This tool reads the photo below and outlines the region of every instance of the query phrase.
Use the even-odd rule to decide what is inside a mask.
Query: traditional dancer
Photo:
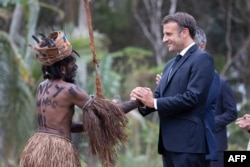
[[[20,158],[19,167],[81,167],[79,153],[71,141],[71,133],[85,132],[89,139],[90,153],[98,157],[104,167],[114,167],[117,156],[118,146],[127,141],[126,128],[127,118],[124,114],[141,105],[140,101],[132,100],[118,104],[114,103],[110,100],[105,99],[97,96],[93,98],[91,97],[75,83],[75,78],[77,69],[76,60],[77,52],[73,50],[71,45],[62,31],[55,31],[46,36],[41,34],[42,38],[40,40],[34,36],[33,37],[37,42],[36,46],[32,47],[36,52],[36,57],[41,62],[44,80],[39,85],[37,89],[36,100],[36,109],[38,125],[38,131],[29,139],[22,152]],[[75,105],[83,110],[82,123],[72,122]]]

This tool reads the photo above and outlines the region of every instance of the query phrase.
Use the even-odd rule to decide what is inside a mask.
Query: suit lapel
[[[183,60],[187,58],[186,53],[179,61],[177,65],[176,63],[176,65],[172,70],[171,74],[168,79],[168,83],[169,82],[176,72],[181,66],[185,60]]]
[[[170,78],[167,77],[170,70],[170,67],[166,70],[166,74],[164,74],[164,83],[160,83],[162,84],[162,93],[164,92],[167,87],[170,83],[176,72],[183,64],[192,54],[192,53],[198,49],[198,47],[199,46],[195,45],[191,47],[179,61],[177,65],[176,64],[175,68],[173,68],[170,76],[168,77]]]
[[[162,79],[160,81],[159,85],[162,93],[168,83],[168,75],[169,73],[173,62],[169,64],[172,64],[168,67],[165,68],[167,69],[163,72]]]

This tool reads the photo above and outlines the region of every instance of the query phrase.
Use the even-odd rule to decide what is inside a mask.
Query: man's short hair
[[[206,35],[204,31],[199,27],[196,28],[196,32],[195,39],[194,40],[197,45],[202,45],[202,44],[206,45],[207,41]]]
[[[178,13],[168,15],[164,17],[162,21],[162,25],[166,24],[170,22],[176,22],[179,26],[179,28],[181,31],[184,27],[185,28],[189,29],[189,32],[192,39],[196,38],[195,37],[196,29],[196,21],[193,16],[190,15],[190,14],[182,12],[176,12]]]

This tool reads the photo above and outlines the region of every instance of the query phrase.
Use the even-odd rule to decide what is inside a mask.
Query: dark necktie
[[[170,77],[173,69],[176,65],[178,62],[182,57],[180,54],[178,54],[175,59],[174,63],[173,63],[169,72],[168,79],[168,81]]]

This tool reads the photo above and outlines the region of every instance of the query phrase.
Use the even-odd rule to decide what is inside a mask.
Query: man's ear
[[[187,38],[185,37],[189,36],[190,33],[188,28],[183,28],[182,33],[184,38]]]
[[[62,74],[66,74],[66,70],[65,66],[61,66],[61,72]]]
[[[205,50],[206,45],[203,43],[202,42],[199,46],[199,47],[201,50]]]

